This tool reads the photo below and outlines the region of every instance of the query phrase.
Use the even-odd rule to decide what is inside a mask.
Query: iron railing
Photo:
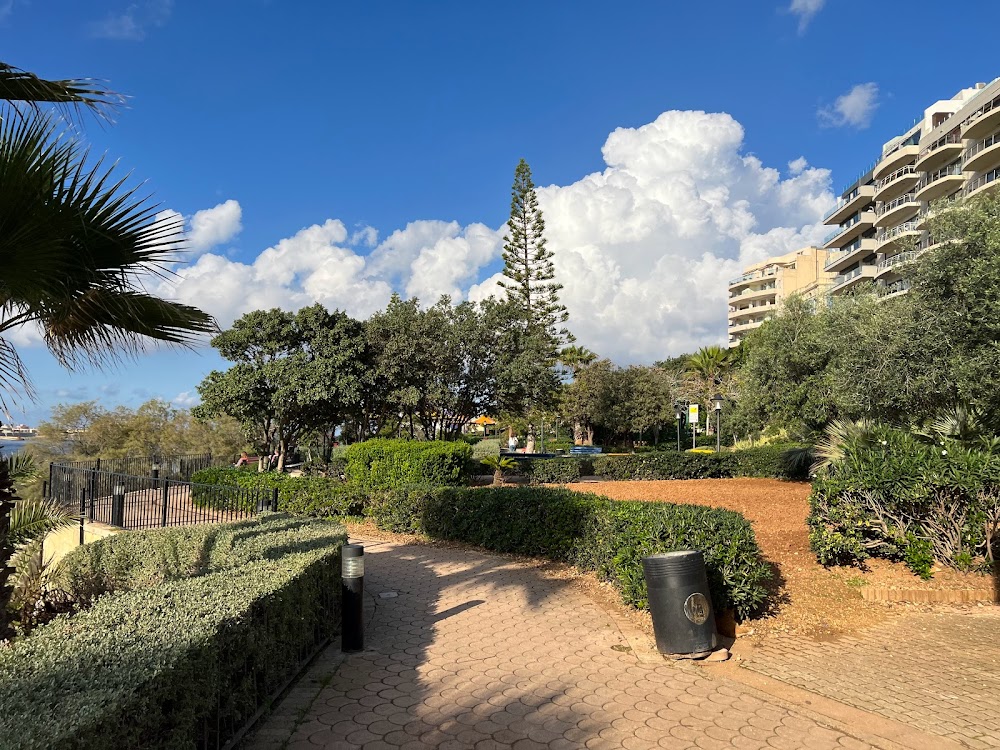
[[[250,517],[260,510],[277,510],[277,489],[201,484],[161,477],[143,476],[99,470],[82,466],[54,464],[50,467],[49,496],[67,508],[79,509],[81,542],[86,522],[98,522],[128,530],[235,521]]]
[[[112,458],[102,458],[73,462],[58,462],[61,466],[137,476],[144,476],[183,481],[189,481],[195,472],[221,464],[218,460],[214,460],[211,453],[204,454],[185,454],[161,456],[151,456]]]

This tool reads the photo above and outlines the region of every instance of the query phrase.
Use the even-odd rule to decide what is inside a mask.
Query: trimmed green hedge
[[[536,459],[518,461],[518,469],[520,473],[528,477],[532,484],[565,484],[579,481],[581,476],[590,474],[593,470],[591,460],[587,458],[568,458]]]
[[[799,446],[781,446],[775,445],[736,451],[726,451],[715,454],[690,453],[670,451],[623,455],[604,455],[595,457],[593,463],[595,475],[608,480],[655,480],[753,477],[805,480],[808,475],[808,463],[796,460],[803,449]]]
[[[471,473],[473,448],[463,441],[452,442],[434,441],[429,442],[387,439],[375,439],[349,445],[344,453],[348,481],[365,491],[395,490],[411,484],[428,483],[443,485],[459,484]]]
[[[618,502],[603,497],[554,488],[438,488],[409,488],[390,513],[383,511],[390,522],[384,527],[398,531],[420,530],[435,538],[465,542],[494,551],[544,557],[575,564],[614,584],[627,604],[640,608],[646,607],[646,591],[640,558],[654,553],[696,548],[705,554],[713,600],[718,611],[732,606],[742,618],[759,611],[766,598],[770,569],[763,561],[751,526],[740,514],[722,509],[662,503]],[[386,496],[379,502],[390,505],[394,498]]]
[[[305,515],[328,516],[360,515],[364,508],[365,494],[352,483],[341,482],[337,479],[317,476],[292,477],[285,474],[273,472],[249,472],[226,467],[205,469],[193,475],[192,481],[197,484],[241,487],[247,489],[278,490],[278,511]],[[216,493],[207,488],[200,488],[196,486],[193,490],[193,503],[200,507],[217,507],[224,504],[227,509],[251,512],[255,510],[253,498],[247,497],[234,502],[229,495]]]
[[[340,585],[340,548],[346,537],[341,528],[328,522],[267,514],[258,518],[231,524],[125,533],[87,545],[65,559],[69,577],[78,592],[118,589],[96,599],[92,607],[72,616],[61,616],[0,653],[0,739],[22,749],[191,748],[206,742],[220,745],[257,710],[261,702],[297,670],[303,658],[325,639],[333,636],[339,617],[336,593]],[[218,726],[220,735],[200,736]]]

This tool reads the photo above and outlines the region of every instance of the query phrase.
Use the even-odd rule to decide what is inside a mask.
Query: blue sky
[[[245,2],[0,0],[2,60],[47,77],[97,77],[131,98],[113,128],[87,123],[87,137],[97,152],[106,151],[145,183],[162,207],[188,218],[196,252],[178,267],[178,283],[158,291],[200,305],[226,323],[256,305],[295,307],[316,300],[361,316],[381,306],[392,289],[430,301],[441,292],[478,299],[493,289],[514,166],[524,156],[535,173],[574,330],[582,343],[622,363],[647,361],[725,340],[725,281],[745,264],[822,238],[821,215],[841,188],[934,101],[997,75],[995,36],[1000,8],[984,5],[947,26],[956,17],[943,2],[880,3],[820,0],[690,3],[505,2]],[[159,352],[105,372],[65,373],[29,337],[22,348],[39,392],[39,402],[12,416],[36,420],[55,402],[92,398],[133,405],[153,395],[188,404],[199,380],[222,362],[210,352]]]

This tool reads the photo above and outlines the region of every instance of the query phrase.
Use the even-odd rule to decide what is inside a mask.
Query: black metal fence
[[[51,464],[49,495],[66,507],[78,508],[81,516],[80,527],[82,544],[85,521],[94,521],[131,530],[205,523],[228,522],[250,517],[260,510],[277,510],[277,489],[201,484],[164,478],[105,471],[74,464]]]
[[[57,465],[68,467],[136,476],[185,481],[189,481],[195,472],[221,464],[218,460],[214,460],[212,454],[187,454],[177,455],[142,457],[102,458],[75,462],[61,462]]]

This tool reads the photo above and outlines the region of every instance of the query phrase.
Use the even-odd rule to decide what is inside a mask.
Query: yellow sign
[[[695,424],[699,423],[699,404],[690,404],[688,408],[688,420],[690,424]]]

